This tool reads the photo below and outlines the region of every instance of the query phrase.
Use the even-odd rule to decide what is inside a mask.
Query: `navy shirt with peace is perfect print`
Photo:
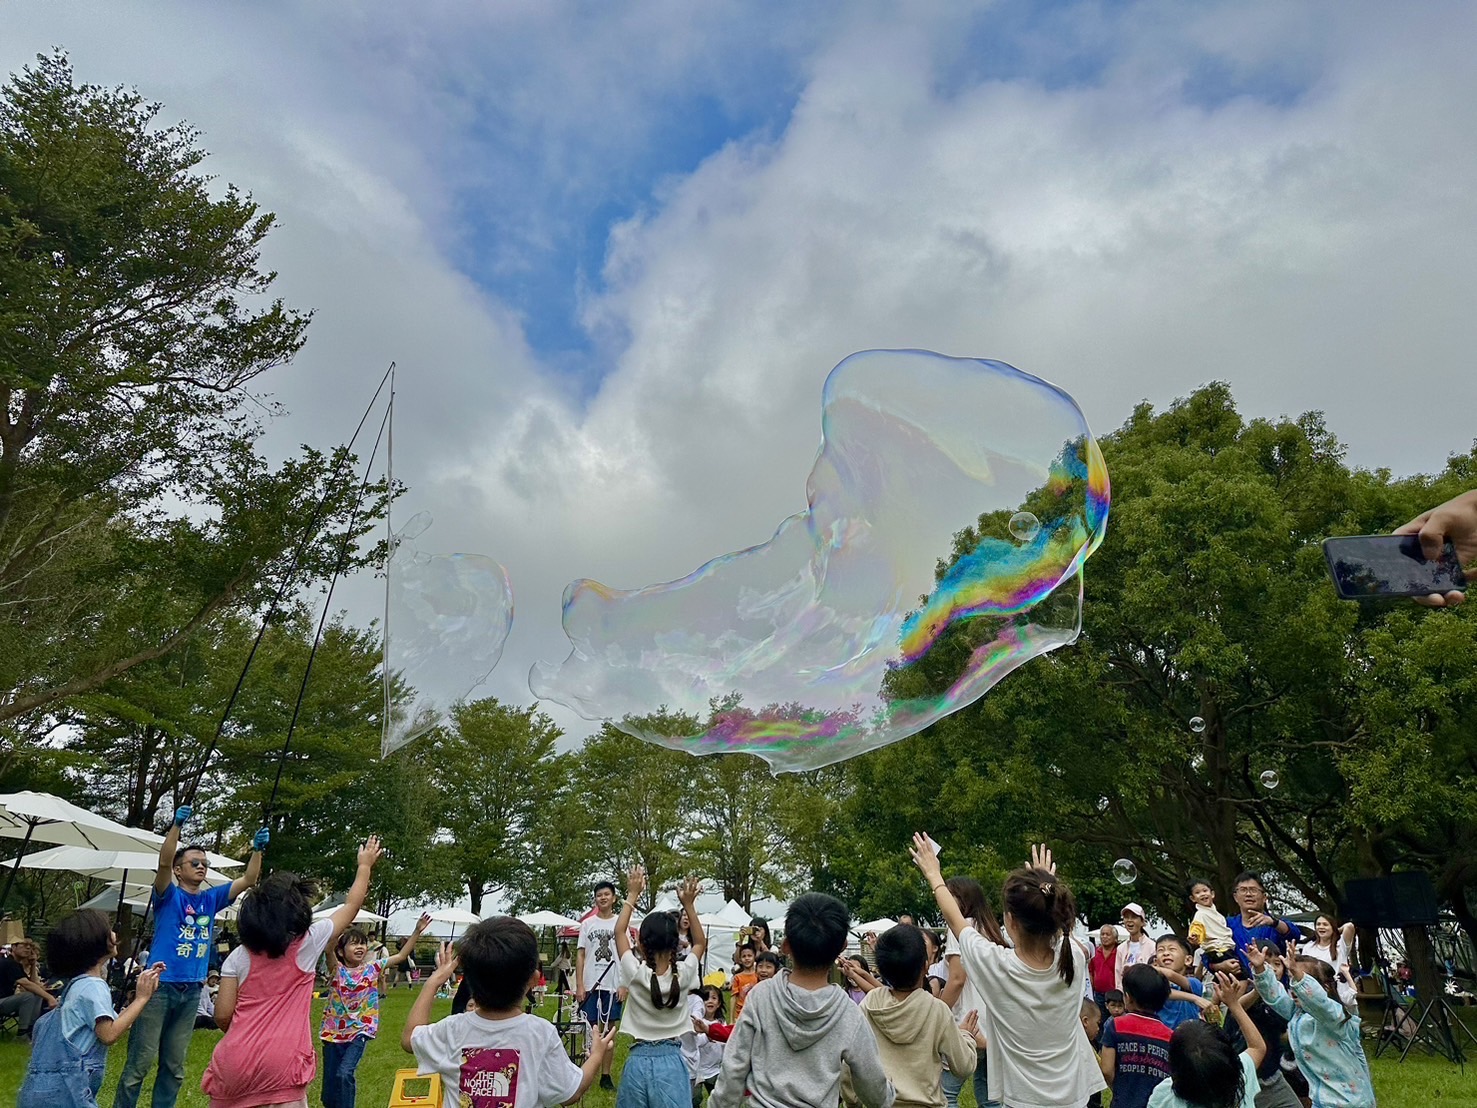
[[[231,885],[225,884],[190,894],[176,884],[171,884],[164,893],[154,892],[155,928],[149,956],[149,963],[163,962],[165,967],[160,980],[166,983],[193,984],[204,982],[207,974],[213,938],[214,916],[232,902]]]

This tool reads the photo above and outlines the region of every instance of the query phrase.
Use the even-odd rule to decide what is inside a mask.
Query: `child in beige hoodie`
[[[931,994],[926,986],[927,950],[922,932],[911,924],[898,924],[879,938],[874,955],[883,985],[867,992],[860,1008],[875,1033],[881,1065],[896,1090],[895,1105],[944,1108],[946,1102],[941,1084],[941,1057],[953,1075],[966,1079],[975,1069],[978,1048],[986,1046],[977,1036],[977,1013],[970,1011],[961,1025],[956,1026],[949,1006]]]

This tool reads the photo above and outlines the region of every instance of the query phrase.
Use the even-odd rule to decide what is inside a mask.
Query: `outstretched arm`
[[[417,996],[402,1032],[401,1045],[404,1052],[413,1053],[412,1036],[415,1029],[430,1023],[433,1004],[437,993],[442,986],[450,980],[459,963],[450,942],[441,942],[437,954],[435,971],[428,976]]]
[[[188,805],[183,805],[176,809],[174,819],[160,846],[154,889],[156,893],[161,895],[167,892],[172,880],[174,857],[177,851],[182,827],[192,814],[192,808]]]
[[[242,877],[236,879],[231,883],[229,898],[233,901],[245,891],[255,886],[259,880],[263,862],[263,852],[270,837],[270,832],[266,827],[261,827],[253,837],[253,850]]]
[[[645,868],[637,863],[629,870],[627,878],[627,893],[615,926],[615,941],[618,958],[623,959],[631,950],[629,929],[636,902],[645,886]]]
[[[910,851],[910,857],[929,884],[941,913],[952,934],[957,937],[969,924],[960,910],[957,903],[942,879],[941,869],[931,838],[923,833],[915,833]]]
[[[386,968],[402,964],[407,961],[422,935],[432,922],[428,913],[422,913],[412,934],[405,939],[399,949],[386,960]]]
[[[1259,1030],[1251,1019],[1243,1000],[1253,994],[1247,983],[1239,981],[1224,973],[1218,973],[1213,992],[1214,1003],[1223,1003],[1238,1026],[1246,1043],[1245,1053],[1252,1059],[1255,1068],[1259,1068],[1266,1055],[1266,1044]]]
[[[706,952],[707,942],[705,931],[699,917],[696,906],[696,900],[701,891],[701,885],[695,877],[688,876],[679,887],[678,897],[688,917],[693,956],[700,962]]]
[[[339,936],[350,926],[362,907],[368,894],[373,868],[383,852],[378,836],[371,835],[358,850],[356,876],[346,895],[344,904],[335,910],[330,918],[333,924],[333,931],[328,943],[330,947],[337,942]]]

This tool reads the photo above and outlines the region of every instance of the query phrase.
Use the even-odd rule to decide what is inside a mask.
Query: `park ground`
[[[1389,1052],[1371,1063],[1379,1108],[1426,1108],[1433,1105],[1477,1105],[1477,1050],[1470,1051],[1467,1070],[1417,1050],[1402,1064]],[[358,1070],[358,1108],[383,1108],[388,1105],[397,1069],[413,1069],[413,1059],[400,1049],[399,1038],[413,999],[411,990],[401,989],[388,993],[382,1001],[382,1034],[368,1047]],[[198,1030],[191,1045],[186,1081],[179,1100],[179,1108],[209,1108],[198,1082],[219,1034]],[[0,1040],[0,1104],[14,1104],[30,1051],[26,1044],[9,1038]],[[110,1052],[108,1070],[99,1104],[109,1106],[127,1050],[121,1042]],[[583,1099],[588,1108],[613,1108],[615,1094],[595,1088]],[[627,1039],[618,1039],[615,1072],[617,1079],[624,1061]],[[970,1085],[965,1085],[960,1108],[976,1108]],[[437,1001],[434,1014],[437,1019],[449,1014],[450,1000]],[[316,1080],[308,1094],[309,1105],[321,1104]],[[1470,1009],[1465,1017],[1469,1025],[1477,1029],[1477,1009]],[[140,1104],[148,1106],[152,1077],[145,1085]],[[321,1000],[314,1005],[315,1022],[321,1011]]]

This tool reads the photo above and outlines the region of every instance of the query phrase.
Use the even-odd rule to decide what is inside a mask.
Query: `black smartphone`
[[[1451,544],[1447,543],[1438,559],[1432,561],[1424,558],[1418,535],[1368,535],[1330,538],[1322,542],[1325,557],[1338,594],[1342,599],[1361,600],[1389,597],[1412,597],[1466,590],[1467,581]]]

